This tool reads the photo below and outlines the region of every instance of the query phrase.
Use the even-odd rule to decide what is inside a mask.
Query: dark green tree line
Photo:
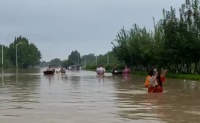
[[[15,38],[14,42],[9,45],[9,47],[4,46],[4,54],[3,52],[4,58],[4,67],[15,67],[16,65],[16,50],[17,52],[17,56],[18,66],[21,68],[34,67],[34,66],[39,64],[40,63],[41,55],[40,51],[38,49],[33,43],[29,43],[28,39],[24,37],[20,36],[16,38]],[[2,49],[0,52],[2,54]],[[17,51],[16,49],[17,47]],[[2,55],[1,56],[2,59]],[[2,62],[1,63],[2,65]]]
[[[148,70],[150,66],[157,65],[163,68],[167,68],[169,71],[183,73],[190,73],[194,72],[195,73],[200,72],[200,31],[199,33],[200,25],[200,12],[199,5],[200,5],[198,0],[187,0],[180,8],[178,14],[172,6],[169,11],[163,10],[163,18],[156,23],[154,19],[154,30],[148,32],[145,28],[141,28],[135,24],[128,32],[123,28],[117,35],[116,39],[114,40],[113,45],[114,46],[113,51],[118,59],[118,60],[123,61],[127,64],[130,63],[134,69],[139,70]]]

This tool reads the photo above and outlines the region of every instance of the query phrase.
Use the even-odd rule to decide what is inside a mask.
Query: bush
[[[95,65],[88,65],[87,64],[86,69],[94,69],[94,70],[98,67]]]
[[[118,64],[117,66],[119,70],[123,70],[124,69],[126,64],[122,63],[123,64]]]
[[[105,64],[105,68],[107,71],[112,70],[112,65],[110,64],[106,65]]]

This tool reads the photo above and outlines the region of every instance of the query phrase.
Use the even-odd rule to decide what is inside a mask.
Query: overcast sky
[[[113,41],[119,31],[124,26],[127,30],[131,28],[134,23],[135,23],[142,27],[145,26],[149,29],[152,29],[153,25],[152,19],[154,16],[156,20],[162,19],[162,8],[169,10],[171,5],[172,6],[178,9],[185,0],[0,0],[0,43],[8,46],[12,41],[13,43],[14,37],[21,35],[29,39],[29,41],[35,44],[42,53],[42,60],[48,61],[54,58],[59,58],[62,60],[66,59],[71,52],[72,51],[77,50],[83,55],[91,53],[94,53],[95,55],[104,54],[107,52],[112,50],[112,46],[111,41]]]

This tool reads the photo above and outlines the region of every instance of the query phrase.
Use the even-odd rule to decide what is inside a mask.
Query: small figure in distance
[[[117,74],[118,73],[117,64],[115,64],[112,70],[112,74]]]
[[[130,69],[126,64],[125,67],[123,71],[123,74],[130,74]]]
[[[66,73],[66,69],[63,67],[62,66],[60,72],[62,73]]]
[[[59,64],[55,70],[56,73],[60,73],[61,68],[60,68]]]
[[[97,70],[97,74],[102,75],[104,75],[105,71],[105,69],[101,64],[100,66]]]
[[[49,65],[46,71],[53,71],[53,67],[52,69],[51,65]]]
[[[98,65],[98,67],[96,69],[96,73],[99,74],[100,74],[99,71],[100,65]]]

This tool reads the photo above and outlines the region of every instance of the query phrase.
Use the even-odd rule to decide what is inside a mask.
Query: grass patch
[[[198,74],[190,74],[176,73],[171,73],[167,72],[166,77],[169,78],[180,79],[195,80],[200,80],[200,75]],[[148,72],[146,71],[135,71],[131,72],[133,75],[137,75],[146,76],[148,75]],[[95,69],[94,69],[86,69],[84,70],[95,71]],[[111,72],[111,70],[106,70],[106,72]]]
[[[167,72],[166,77],[169,78],[181,79],[194,80],[200,80],[200,75],[198,74],[189,74],[175,73],[171,73]],[[138,75],[142,75],[147,76],[148,72],[144,71],[133,71],[132,74]]]

